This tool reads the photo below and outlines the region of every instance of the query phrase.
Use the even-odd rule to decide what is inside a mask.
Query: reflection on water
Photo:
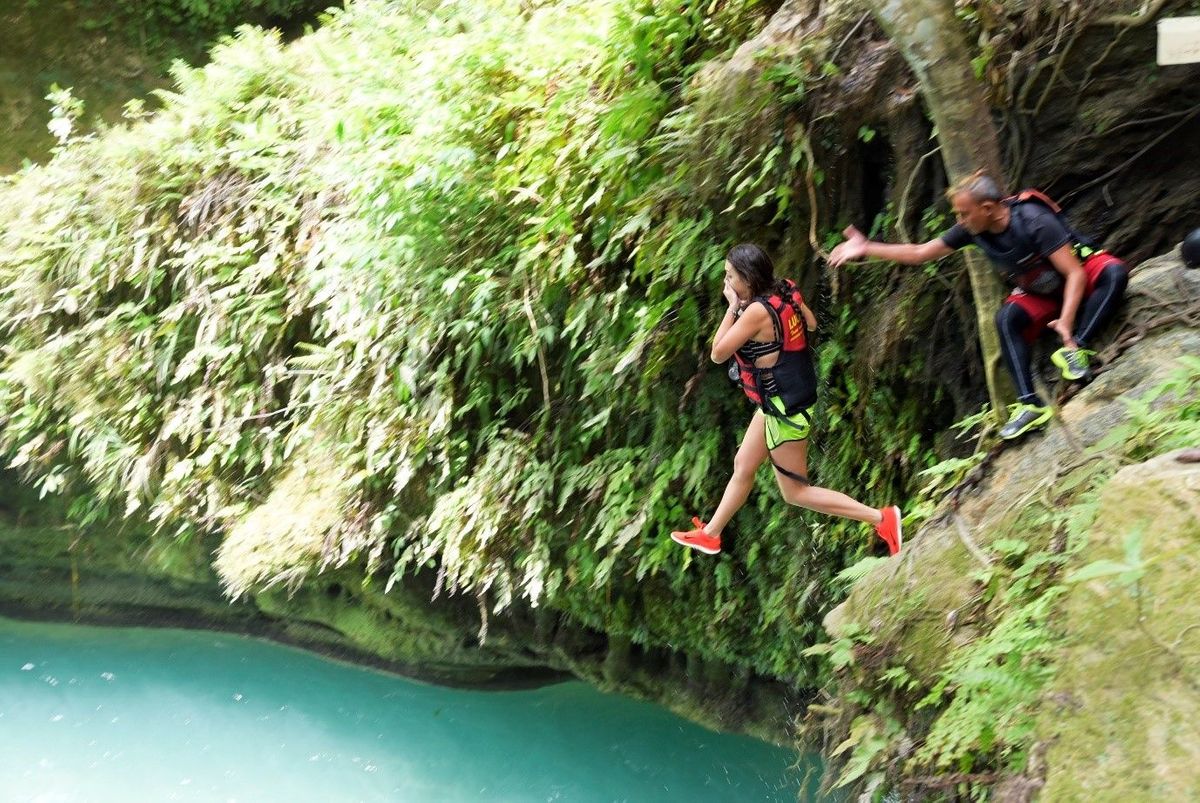
[[[599,692],[577,682],[528,691],[477,692],[434,687],[331,662],[296,650],[231,635],[165,630],[92,628],[0,621],[0,800],[75,801],[185,800],[244,801],[555,801],[796,801],[806,767],[796,767],[794,754],[745,737],[714,734],[654,706]]]

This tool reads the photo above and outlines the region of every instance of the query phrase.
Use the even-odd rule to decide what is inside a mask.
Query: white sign
[[[1200,16],[1162,19],[1158,23],[1158,40],[1157,63],[1161,65],[1200,63]]]

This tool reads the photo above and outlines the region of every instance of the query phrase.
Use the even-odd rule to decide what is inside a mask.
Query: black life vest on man
[[[816,373],[806,333],[805,321],[801,309],[804,299],[793,281],[785,280],[788,293],[757,296],[750,301],[762,303],[767,309],[773,323],[776,335],[775,342],[780,343],[776,365],[761,368],[754,365],[755,360],[739,351],[735,353],[738,381],[747,397],[769,415],[780,415],[779,411],[764,401],[767,394],[779,396],[783,404],[785,415],[795,415],[816,403]]]
[[[985,253],[989,260],[1006,281],[1029,292],[1048,294],[1061,290],[1063,282],[1061,276],[1051,262],[1049,253],[1042,253],[1034,241],[1031,231],[1030,212],[1037,207],[1048,209],[1060,222],[1070,238],[1070,244],[1080,261],[1102,250],[1096,242],[1073,229],[1059,205],[1038,189],[1026,189],[1002,201],[1010,210],[1009,230],[1017,246],[1013,251],[1002,252],[990,245],[985,237],[976,237],[975,242]]]

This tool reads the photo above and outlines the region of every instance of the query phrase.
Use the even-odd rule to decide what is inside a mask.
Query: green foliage
[[[990,45],[985,45],[982,50],[978,55],[971,59],[971,65],[976,79],[982,79],[988,67],[992,62],[995,57],[995,53],[994,48]]]
[[[841,670],[853,665],[855,649],[859,644],[870,644],[873,640],[871,634],[863,627],[853,625],[847,628],[844,636],[831,642],[822,642],[805,649],[803,654],[807,656],[828,656],[829,665],[836,671]]]
[[[1128,535],[1124,546],[1125,550],[1124,561],[1116,561],[1103,559],[1091,562],[1082,567],[1071,572],[1066,578],[1066,582],[1073,583],[1085,582],[1101,578],[1112,578],[1119,586],[1133,590],[1136,597],[1136,589],[1150,563],[1141,557],[1142,531],[1136,530]]]
[[[1129,414],[1127,419],[1111,429],[1107,435],[1092,447],[1093,454],[1117,451],[1132,461],[1139,461],[1174,449],[1192,446],[1200,441],[1200,358],[1192,355],[1178,357],[1178,366],[1164,382],[1137,398],[1123,397],[1122,402],[1127,408]]]
[[[935,686],[918,704],[917,709],[945,705],[912,761],[937,769],[970,772],[981,766],[1021,770],[1033,728],[1034,704],[1054,671],[1050,658],[1055,639],[1047,624],[1055,602],[1063,590],[1056,586],[1037,596],[1033,601],[1006,612],[982,638],[954,654]]]
[[[52,83],[49,94],[45,97],[51,104],[51,120],[48,127],[60,145],[65,145],[70,139],[76,125],[84,110],[84,104],[81,100],[73,96],[70,88],[62,88]]]
[[[978,636],[950,650],[934,681],[917,682],[902,665],[854,669],[854,646],[863,636],[854,630],[844,639],[813,648],[851,689],[840,695],[865,709],[912,712],[901,717],[903,733],[919,745],[903,762],[896,754],[897,733],[881,741],[881,727],[859,716],[843,775],[879,786],[887,778],[960,773],[986,778],[992,772],[1023,772],[1035,737],[1032,726],[1044,691],[1057,670],[1054,660],[1061,638],[1054,625],[1056,607],[1068,584],[1101,581],[1115,584],[1135,597],[1140,623],[1143,600],[1141,582],[1150,563],[1142,557],[1142,531],[1127,535],[1123,560],[1100,559],[1066,571],[1086,551],[1088,531],[1095,519],[1102,487],[1120,465],[1195,444],[1200,438],[1200,358],[1179,357],[1179,367],[1163,382],[1138,397],[1122,397],[1130,415],[1090,449],[1081,463],[1053,483],[1044,499],[1030,500],[1008,513],[1003,529],[987,534],[987,565],[973,575],[978,591],[974,607],[956,614],[969,617]],[[917,516],[931,515],[938,500],[986,455],[986,431],[975,455],[945,460],[922,473],[931,479],[922,491]],[[959,790],[973,799],[987,799],[987,783],[962,783]],[[983,422],[986,410],[955,425],[966,434]],[[842,575],[858,578],[872,567],[851,566]]]
[[[860,780],[870,769],[873,761],[889,747],[893,739],[903,731],[896,720],[889,718],[881,720],[877,715],[863,715],[856,718],[852,724],[849,736],[832,750],[829,757],[834,758],[850,750],[851,754],[834,784],[834,788],[842,788]]]
[[[876,568],[882,565],[886,565],[890,559],[886,557],[867,557],[860,560],[854,564],[844,569],[836,575],[835,579],[840,582],[851,584],[864,577]]]
[[[871,548],[870,529],[785,508],[766,470],[722,557],[699,562],[664,536],[718,499],[750,409],[719,371],[696,372],[720,304],[721,255],[736,240],[782,237],[798,186],[822,176],[795,112],[807,89],[829,76],[819,43],[734,94],[706,91],[700,67],[757,33],[769,9],[753,3],[561,0],[553,3],[364,1],[331,16],[321,30],[285,47],[277,35],[246,28],[219,45],[203,70],[178,66],[159,113],[130,108],[129,125],[63,147],[51,164],[6,179],[0,191],[1,448],[44,493],[64,496],[74,520],[100,533],[125,516],[152,524],[166,537],[227,536],[220,562],[230,589],[298,582],[324,567],[352,562],[396,582],[417,571],[435,573],[439,592],[473,594],[495,612],[512,604],[547,605],[605,632],[804,683],[816,663],[801,652],[820,637],[820,615],[842,591],[834,575]],[[933,462],[931,412],[941,410],[941,378],[904,351],[936,310],[917,275],[896,292],[884,274],[863,278],[834,305],[812,299],[824,322],[817,352],[825,383],[814,441],[813,476],[877,505],[901,500],[913,473]],[[326,532],[260,545],[275,528],[253,526],[289,499],[313,505]],[[896,316],[867,331],[860,315],[883,296]],[[867,368],[879,335],[896,358]],[[320,475],[288,470],[295,459],[324,467]]]
[[[720,378],[700,385],[686,407],[678,402],[707,328],[729,230],[715,223],[713,208],[747,209],[770,201],[796,163],[782,139],[733,155],[725,171],[700,176],[687,149],[702,136],[683,85],[703,60],[744,40],[763,19],[754,4],[558,3],[531,7],[499,0],[489,3],[362,2],[292,47],[250,28],[219,46],[205,69],[175,68],[176,91],[163,94],[163,111],[94,140],[72,143],[48,167],[13,177],[0,195],[4,221],[0,312],[7,338],[0,383],[3,448],[44,492],[66,495],[75,520],[100,527],[122,516],[145,518],[170,535],[242,532],[299,455],[339,467],[320,491],[288,486],[294,499],[336,500],[341,517],[315,555],[306,547],[258,561],[278,574],[257,577],[263,585],[302,576],[307,567],[363,559],[394,577],[432,567],[447,590],[485,595],[496,610],[516,599],[552,604],[597,627],[791,676],[804,674],[796,641],[819,628],[814,613],[833,567],[813,566],[770,491],[738,523],[760,532],[737,557],[700,570],[662,535],[720,492],[733,440],[716,423],[749,412]],[[690,616],[700,600],[715,604],[715,618]],[[629,599],[622,616],[609,608],[612,597]],[[239,535],[237,554],[260,554]],[[834,541],[815,554],[840,554]]]

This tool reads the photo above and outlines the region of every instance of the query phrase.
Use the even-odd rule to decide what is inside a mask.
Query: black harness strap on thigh
[[[784,468],[772,459],[770,460],[775,470],[787,477],[795,481],[808,486],[810,483],[807,477]]]
[[[769,458],[774,469],[784,476],[802,484],[807,485],[811,484],[806,476],[792,471],[781,466],[771,457],[769,448],[768,453]],[[800,410],[800,415],[802,415],[808,424],[811,431],[812,421],[810,411],[806,408]],[[771,408],[770,413],[778,417],[786,417]],[[770,406],[765,403],[762,407],[765,414]]]

